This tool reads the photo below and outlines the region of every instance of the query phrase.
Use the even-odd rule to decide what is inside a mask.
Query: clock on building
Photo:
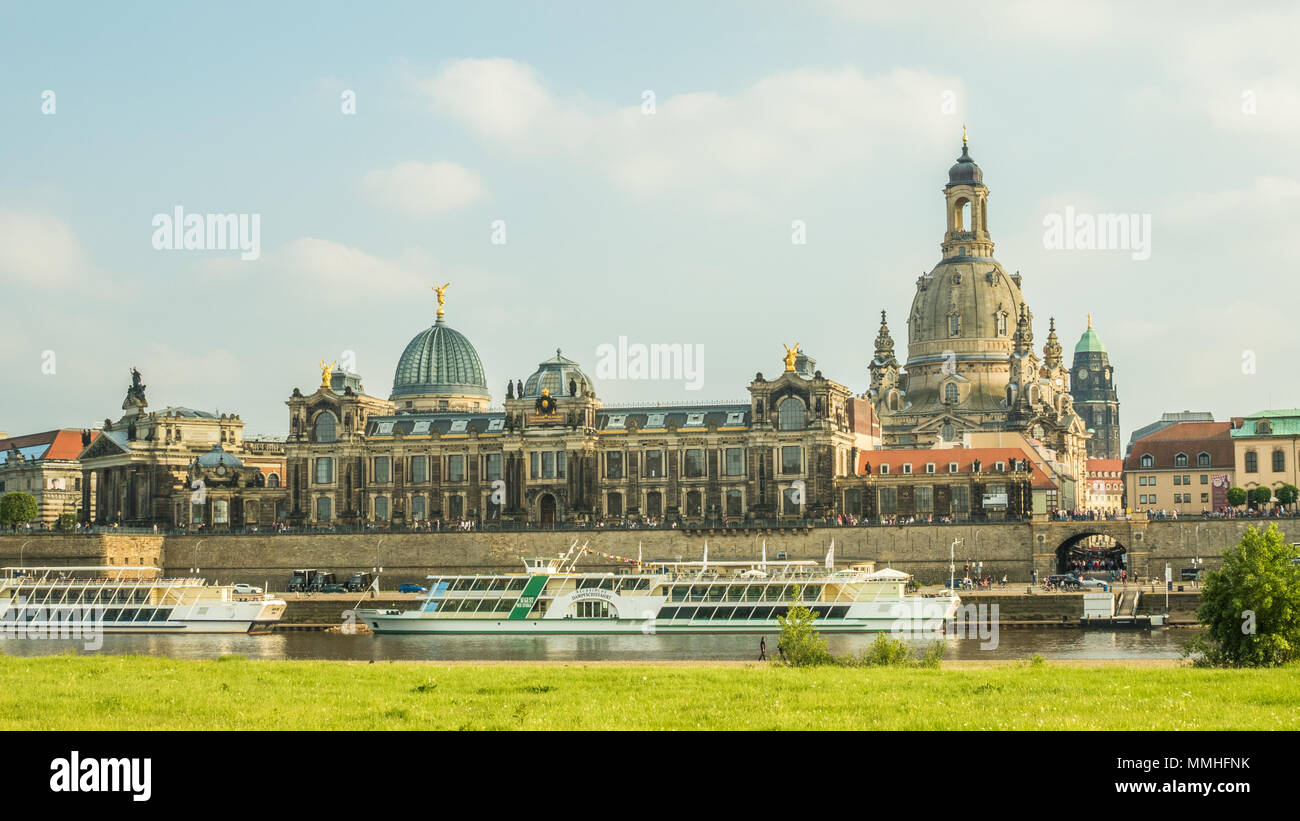
[[[1076,375],[1081,380],[1087,380],[1089,376],[1089,372],[1086,367],[1082,367],[1077,370]]]

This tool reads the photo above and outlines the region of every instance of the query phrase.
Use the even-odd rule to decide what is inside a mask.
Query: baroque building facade
[[[282,521],[287,511],[287,492],[283,485],[285,470],[283,443],[277,440],[243,438],[244,423],[237,414],[218,414],[175,405],[150,412],[139,372],[132,369],[132,382],[122,406],[124,413],[118,420],[105,419],[98,433],[84,432],[84,448],[80,453],[82,505],[85,518],[93,523],[150,526],[236,528]]]
[[[503,406],[492,407],[480,359],[467,338],[446,325],[442,293],[435,326],[417,335],[404,351],[395,370],[394,391],[387,400],[367,395],[357,375],[324,371],[321,386],[309,396],[296,389],[288,401],[291,425],[286,450],[292,521],[309,524],[503,522],[535,524],[598,523],[728,522],[830,515],[836,506],[835,478],[851,474],[858,452],[879,446],[879,429],[871,405],[816,370],[815,361],[795,348],[787,351],[782,372],[770,380],[757,373],[745,399],[734,402],[606,407],[579,363],[556,351],[526,379],[508,381]]]
[[[1033,348],[1033,315],[1024,296],[1019,272],[1009,274],[993,256],[994,246],[988,226],[988,189],[963,137],[962,153],[951,169],[944,190],[946,222],[939,264],[917,279],[915,296],[907,320],[907,364],[900,366],[884,311],[871,363],[868,396],[880,418],[885,448],[926,448],[960,441],[971,432],[1019,431],[1048,447],[1078,482],[1086,476],[1087,429],[1074,408],[1069,375],[1052,319],[1041,357]],[[1062,508],[1083,504],[1083,498],[1062,499]]]

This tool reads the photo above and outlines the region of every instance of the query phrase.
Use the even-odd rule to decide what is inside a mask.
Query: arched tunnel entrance
[[[1126,569],[1126,547],[1109,535],[1094,533],[1082,533],[1069,538],[1060,545],[1056,551],[1057,561],[1057,573],[1107,573]]]

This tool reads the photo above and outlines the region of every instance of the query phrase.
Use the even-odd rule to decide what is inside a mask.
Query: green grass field
[[[975,669],[795,669],[761,666],[704,666],[458,665],[245,660],[179,661],[156,657],[60,656],[25,658],[0,656],[0,729],[1038,729],[1300,729],[1300,669],[1205,670],[1182,667],[1069,666],[1008,664]]]

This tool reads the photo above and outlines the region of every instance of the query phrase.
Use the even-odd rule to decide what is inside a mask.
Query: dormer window
[[[880,464],[880,474],[885,475],[889,473],[889,464]]]
[[[1150,468],[1154,467],[1154,457],[1150,454],[1145,454],[1141,456],[1140,462],[1140,466],[1144,468]]]
[[[931,474],[935,473],[935,463],[926,463],[925,470],[927,474]]]
[[[959,466],[957,462],[950,462],[948,465],[948,471],[951,475],[959,472]]]
[[[906,474],[912,474],[912,467],[911,463],[905,463],[902,465],[903,473]]]

